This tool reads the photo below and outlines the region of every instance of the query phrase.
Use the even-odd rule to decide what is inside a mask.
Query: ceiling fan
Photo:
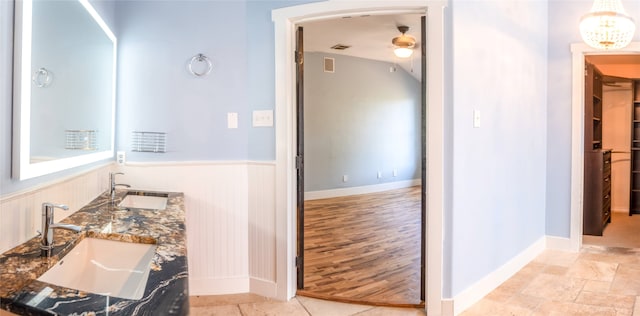
[[[394,46],[394,53],[397,57],[402,58],[406,58],[410,57],[413,53],[413,49],[415,46],[416,41],[414,37],[404,34],[409,30],[409,26],[400,25],[402,26],[397,26],[398,30],[402,33],[401,35],[392,39],[392,43]]]

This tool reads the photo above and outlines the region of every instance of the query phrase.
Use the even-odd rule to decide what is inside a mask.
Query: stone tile
[[[603,306],[583,305],[570,302],[546,301],[539,306],[531,316],[618,316],[615,308]]]
[[[573,301],[578,296],[587,280],[544,274],[540,274],[532,280],[530,284],[522,291],[522,294],[542,298],[559,301]]]
[[[516,275],[520,274],[521,275],[527,275],[538,274],[542,272],[547,266],[548,265],[540,262],[532,261],[526,265],[520,270],[516,273]]]
[[[574,278],[578,278],[583,279],[601,281],[613,281],[618,265],[617,263],[612,263],[595,261],[587,260],[578,260],[567,270],[566,276]]]
[[[521,307],[532,311],[536,309],[540,305],[548,299],[543,298],[535,297],[528,295],[520,294],[516,294],[507,302],[509,305]]]
[[[636,296],[640,296],[640,269],[634,267],[630,267],[626,265],[620,265],[611,286],[610,292],[613,294],[632,295]]]
[[[612,282],[602,281],[588,280],[583,288],[583,291],[586,291],[600,293],[608,293],[610,290]]]
[[[243,316],[306,316],[310,315],[300,303],[295,298],[287,302],[273,301],[254,303],[240,304],[239,307]]]
[[[357,316],[427,316],[426,311],[422,309],[410,308],[404,308],[382,307],[375,307],[362,312],[357,314]]]
[[[605,306],[613,307],[617,309],[623,309],[630,310],[634,307],[635,301],[635,296],[621,295],[598,293],[582,291],[575,301],[577,303],[586,305]]]
[[[607,253],[596,253],[585,251],[583,251],[580,255],[579,259],[589,260],[594,261],[614,263],[619,263],[617,264],[624,263],[635,264],[639,263],[640,257],[635,255],[631,255]]]
[[[190,306],[190,314],[188,315],[195,316],[242,316],[239,307],[236,305],[225,305],[221,306],[206,306],[196,307]]]
[[[297,296],[296,298],[311,315],[316,316],[347,316],[356,314],[373,308],[373,306],[365,305],[349,304],[325,300],[316,299],[307,297]]]
[[[616,308],[616,316],[633,316],[633,310],[631,309],[622,309]]]
[[[636,296],[635,300],[635,304],[633,310],[633,316],[640,315],[640,296]]]
[[[514,306],[509,304],[505,304],[500,302],[496,302],[488,299],[483,299],[459,315],[464,316],[485,316],[489,315],[496,316],[510,316],[514,315],[523,316],[531,315],[533,311],[530,309],[518,306]]]
[[[544,250],[533,262],[545,263],[543,264],[568,267],[572,265],[576,260],[579,256],[579,253],[574,253],[556,250]]]
[[[218,295],[202,296],[190,296],[189,301],[191,307],[206,306],[236,305],[238,304],[247,303],[267,302],[272,300],[268,298],[258,295],[249,293],[243,293],[241,294]]]
[[[562,276],[566,275],[567,272],[569,268],[568,267],[553,265],[547,265],[545,269],[542,272],[546,274],[548,274]]]

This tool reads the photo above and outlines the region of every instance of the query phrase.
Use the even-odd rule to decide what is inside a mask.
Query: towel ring
[[[198,54],[198,55],[193,56],[188,65],[188,68],[189,72],[195,76],[200,77],[208,75],[211,71],[213,66],[211,62],[208,57],[202,54]],[[206,63],[206,70],[199,72],[193,69],[195,63]]]
[[[33,73],[32,77],[32,81],[35,86],[40,88],[47,87],[51,84],[52,80],[52,76],[50,72],[45,68],[41,67]]]

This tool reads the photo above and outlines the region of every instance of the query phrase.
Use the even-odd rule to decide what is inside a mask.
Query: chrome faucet
[[[111,198],[113,199],[115,196],[115,190],[116,186],[123,186],[128,188],[131,186],[127,184],[116,184],[115,181],[115,176],[118,175],[124,175],[124,173],[118,172],[116,173],[110,173],[110,190]]]
[[[58,223],[54,223],[54,208],[59,208],[64,210],[68,210],[68,206],[62,204],[42,203],[42,221],[41,240],[41,244],[40,248],[44,251],[49,251],[53,249],[53,233],[54,229],[64,229],[79,232],[83,229],[80,226],[68,224]]]

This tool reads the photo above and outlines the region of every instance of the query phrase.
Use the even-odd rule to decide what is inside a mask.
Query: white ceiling
[[[406,14],[404,15],[376,15],[356,16],[303,23],[304,31],[304,51],[309,52],[321,52],[337,54],[389,62],[400,66],[419,80],[421,79],[420,51],[422,44],[420,40],[420,14]],[[392,39],[402,34],[396,28],[401,25],[409,26],[409,31],[405,34],[413,36],[416,40],[416,46],[413,54],[410,58],[404,59],[396,57],[393,53]],[[337,44],[352,46],[345,50],[330,49]]]

